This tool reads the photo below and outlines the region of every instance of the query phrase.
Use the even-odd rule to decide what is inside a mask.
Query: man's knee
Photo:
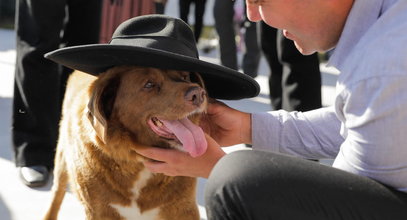
[[[228,187],[238,184],[242,179],[244,175],[244,170],[242,165],[249,160],[250,154],[253,152],[249,151],[238,151],[226,155],[218,162],[212,171],[206,185],[206,194],[211,194],[216,193],[217,189]]]
[[[239,206],[242,202],[243,197],[242,192],[247,191],[241,187],[245,187],[244,181],[245,175],[242,169],[242,159],[249,157],[250,151],[240,151],[238,152],[234,152],[223,157],[216,165],[212,171],[210,176],[206,184],[205,193],[205,199],[208,215],[213,219],[239,219]]]

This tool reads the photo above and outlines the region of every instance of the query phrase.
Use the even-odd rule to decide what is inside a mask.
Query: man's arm
[[[281,110],[264,113],[256,113],[252,114],[252,133],[253,149],[258,150],[262,150],[278,152],[308,158],[335,158],[339,150],[341,144],[344,140],[340,133],[340,122],[335,113],[333,107],[328,107],[306,112],[289,112]]]

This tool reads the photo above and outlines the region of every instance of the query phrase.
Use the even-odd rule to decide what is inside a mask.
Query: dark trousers
[[[269,26],[261,21],[260,36],[261,47],[270,68],[269,86],[270,92],[271,104],[274,110],[283,109],[289,111],[305,111],[315,109],[321,107],[321,77],[318,57],[316,53],[312,55],[304,56],[297,50],[293,42],[282,35],[282,31]]]
[[[235,1],[223,0],[215,0],[213,10],[216,30],[219,37],[219,48],[221,64],[232,69],[238,70],[237,49],[235,38],[236,35],[234,23],[234,5]],[[244,73],[252,77],[256,77],[258,74],[258,68],[261,56],[261,52],[258,44],[256,23],[247,21],[245,25],[244,41],[246,50],[244,54],[243,53],[242,68]]]
[[[155,2],[155,12],[158,14],[164,14],[165,12],[165,3],[161,2]]]
[[[199,38],[200,38],[203,26],[203,17],[205,12],[205,8],[206,0],[179,0],[179,2],[180,18],[184,21],[189,24],[188,20],[188,16],[190,11],[190,7],[191,3],[195,3],[195,13],[194,11],[195,18],[194,33],[196,42],[198,42]]]
[[[407,194],[393,189],[366,177],[359,176],[337,169],[310,161],[268,152],[254,151],[239,151],[227,155],[218,162],[212,172],[206,185],[205,198],[208,220],[352,220],[407,220]]]
[[[58,134],[58,125],[60,117],[61,106],[67,78],[71,70],[65,69],[43,57],[45,53],[66,46],[94,43],[98,43],[101,7],[101,0],[18,0],[16,8],[16,31],[17,35],[16,44],[16,50],[17,54],[15,72],[15,80],[12,121],[12,135],[16,166],[45,165],[49,167],[53,167],[53,160]]]

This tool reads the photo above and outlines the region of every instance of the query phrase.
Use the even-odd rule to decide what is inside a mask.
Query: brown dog
[[[60,136],[56,154],[53,187],[53,199],[46,216],[46,220],[56,219],[63,199],[68,181],[72,190],[85,207],[87,219],[97,220],[108,219],[167,220],[195,220],[200,218],[195,199],[196,178],[186,177],[171,177],[160,174],[153,174],[144,167],[142,161],[146,159],[136,153],[137,148],[147,146],[178,149],[189,152],[191,156],[199,156],[206,151],[206,143],[203,132],[197,125],[201,113],[205,111],[207,103],[207,97],[201,77],[194,73],[129,66],[113,67],[98,77],[75,71],[69,80],[63,107],[63,116],[60,126]]]

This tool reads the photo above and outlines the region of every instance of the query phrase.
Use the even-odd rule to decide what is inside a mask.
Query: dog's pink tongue
[[[187,117],[183,119],[171,121],[167,120],[161,120],[167,128],[173,132],[183,145],[183,147],[192,157],[196,157],[200,156],[205,153],[207,148],[207,144],[203,130],[198,126],[192,123]]]

